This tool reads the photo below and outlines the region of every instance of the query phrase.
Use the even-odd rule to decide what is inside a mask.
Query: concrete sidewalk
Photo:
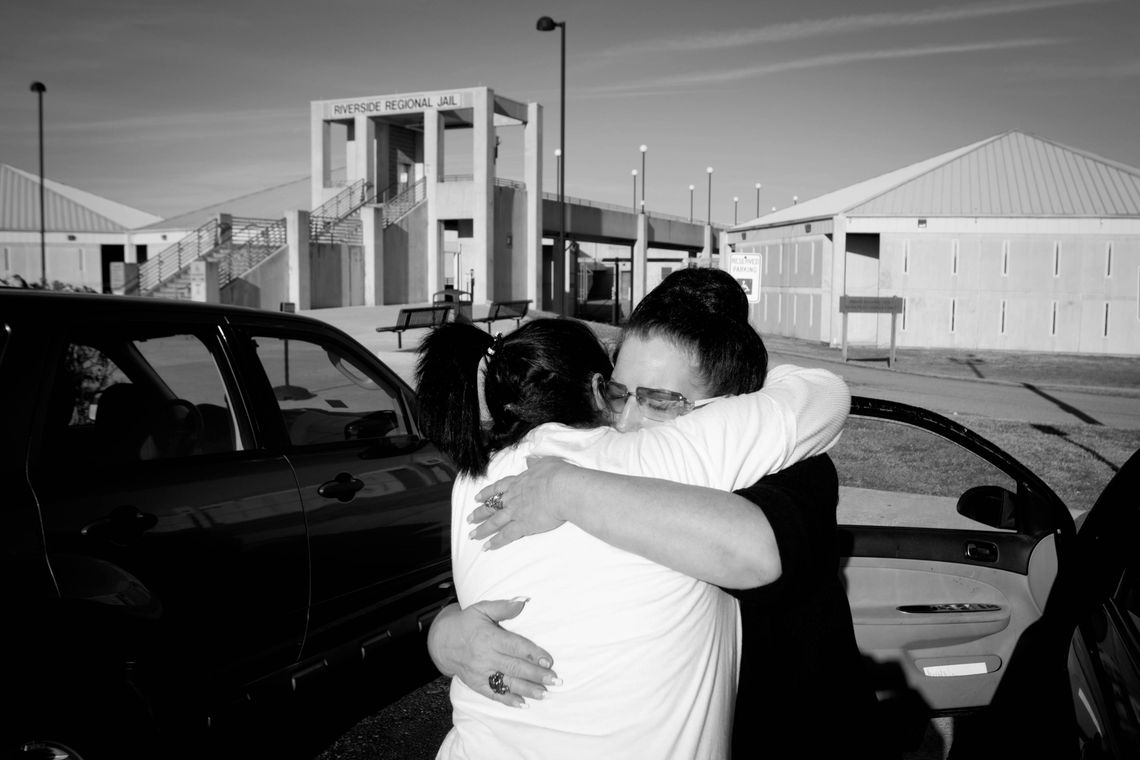
[[[1140,357],[1032,352],[898,348],[893,369],[887,367],[888,348],[849,347],[849,365],[935,377],[1003,384],[1030,384],[1040,388],[1064,390],[1069,389],[1140,397]],[[405,332],[403,349],[398,348],[395,332],[377,333],[375,327],[393,325],[400,308],[430,305],[426,303],[367,307],[348,307],[307,310],[304,314],[332,324],[354,337],[407,381],[412,384],[417,347],[424,328]],[[844,366],[841,350],[818,342],[768,335],[764,339],[769,352],[781,360],[793,359],[800,363],[821,363]],[[591,323],[604,343],[612,343],[620,332],[610,324]],[[501,320],[490,327],[493,332],[508,332],[516,327],[513,320]],[[472,316],[486,316],[490,304],[475,304]],[[550,313],[531,311],[530,317],[555,316]]]

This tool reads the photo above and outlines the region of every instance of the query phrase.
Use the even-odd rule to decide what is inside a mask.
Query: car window
[[[847,422],[839,441],[830,453],[839,474],[840,492],[838,518],[839,524],[986,530],[996,530],[961,515],[956,512],[959,497],[969,489],[978,486],[998,486],[1016,494],[1017,484],[1009,475],[965,448],[930,431],[902,423],[875,418],[852,416]]]
[[[129,330],[108,330],[96,335],[73,335],[65,342],[49,396],[44,445],[51,456],[78,457],[87,462],[123,463],[231,452],[242,447],[229,395],[213,354],[202,338],[193,334],[158,334],[149,326],[141,334],[131,334]]]
[[[379,374],[367,368],[336,346],[324,346],[311,340],[279,337],[256,336],[257,354],[269,379],[291,443],[296,446],[307,446],[361,439],[407,435],[409,431],[407,415],[398,389]]]

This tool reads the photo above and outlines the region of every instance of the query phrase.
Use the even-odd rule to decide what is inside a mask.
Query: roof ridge
[[[1070,146],[1055,140],[1024,131],[1017,130],[1022,134],[1033,139],[1046,143],[1059,149],[1072,152],[1094,161],[1104,164],[1140,178],[1140,167],[1135,167],[1105,157],[1087,150]]]

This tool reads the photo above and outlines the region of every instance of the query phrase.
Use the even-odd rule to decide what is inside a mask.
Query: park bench
[[[417,307],[400,309],[396,319],[396,324],[391,326],[376,327],[376,332],[397,332],[398,347],[402,349],[402,332],[409,329],[436,327],[448,321],[455,304],[445,304],[422,307]]]
[[[489,333],[493,321],[504,319],[515,319],[517,328],[521,323],[521,319],[526,317],[531,300],[512,300],[508,301],[495,301],[491,303],[488,315],[471,320],[475,322],[486,322]]]

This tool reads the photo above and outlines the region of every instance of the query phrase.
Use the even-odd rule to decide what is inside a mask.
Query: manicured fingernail
[[[547,657],[543,657],[539,659],[538,663],[541,667],[546,668],[550,668],[552,664],[551,660]]]
[[[516,602],[520,602],[525,604],[530,601],[530,597],[526,596],[516,596],[509,601]]]
[[[543,683],[547,685],[556,686],[561,686],[563,683],[562,679],[561,679],[556,676],[543,676]]]
[[[529,709],[529,704],[524,701],[515,705],[518,709]]]
[[[473,539],[475,538],[475,534],[477,529],[476,529],[469,532],[468,537],[469,539]]]

